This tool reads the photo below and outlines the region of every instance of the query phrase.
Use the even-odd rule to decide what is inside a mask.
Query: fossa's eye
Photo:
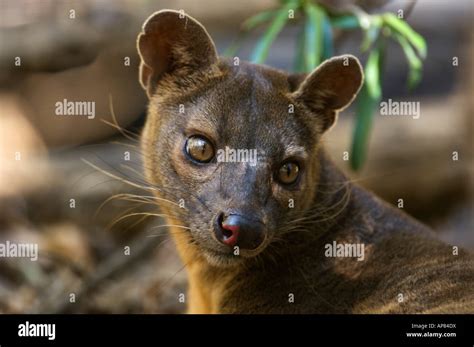
[[[281,183],[285,185],[288,185],[293,183],[297,180],[299,175],[300,169],[298,164],[294,162],[285,162],[279,169],[277,173],[277,180]]]
[[[194,160],[200,163],[207,163],[212,160],[215,154],[214,148],[212,144],[209,140],[204,137],[199,135],[195,135],[188,138],[185,145],[185,150],[188,156]]]

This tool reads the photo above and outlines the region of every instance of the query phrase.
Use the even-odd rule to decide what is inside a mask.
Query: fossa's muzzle
[[[217,217],[214,229],[214,235],[219,242],[230,247],[238,246],[240,249],[253,250],[257,249],[263,242],[265,239],[266,233],[265,225],[261,221],[239,214],[228,214],[220,213]]]

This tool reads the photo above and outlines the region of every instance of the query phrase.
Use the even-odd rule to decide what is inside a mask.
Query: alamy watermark
[[[0,258],[28,258],[32,261],[38,261],[38,244],[34,243],[19,243],[8,241],[0,243]]]
[[[365,247],[363,243],[353,243],[355,244],[347,243],[338,243],[334,241],[325,245],[325,257],[355,257],[359,261],[363,261],[365,257]]]
[[[56,327],[55,323],[31,323],[28,321],[18,325],[18,337],[46,337],[49,341],[55,340],[56,333]]]
[[[421,115],[420,106],[420,102],[410,101],[393,101],[392,99],[388,99],[388,101],[382,101],[380,104],[380,114],[384,116],[410,116],[414,119],[419,119]]]
[[[248,163],[252,166],[256,166],[258,158],[258,153],[257,149],[235,149],[227,146],[223,149],[217,149],[217,162],[223,162],[238,163],[236,162],[244,163]]]
[[[55,111],[56,115],[69,116],[87,116],[88,119],[95,119],[95,102],[91,101],[68,101],[67,99],[63,99],[63,101],[59,101],[55,103]]]

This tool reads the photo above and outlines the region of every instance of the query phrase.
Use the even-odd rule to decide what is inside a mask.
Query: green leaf
[[[331,22],[332,26],[341,29],[355,29],[360,27],[360,23],[358,18],[356,16],[352,15],[344,15],[340,16],[334,17],[331,18]]]
[[[305,8],[307,19],[305,26],[305,39],[306,59],[306,69],[311,70],[318,66],[321,61],[322,56],[323,44],[323,28],[324,12],[317,6],[309,3]]]
[[[307,72],[305,57],[305,29],[303,26],[298,36],[296,51],[295,62],[294,71],[298,73],[302,73]]]
[[[240,32],[239,32],[238,36],[232,43],[229,47],[227,47],[223,54],[224,56],[231,57],[235,56],[242,43],[248,35],[250,31],[268,21],[276,14],[276,10],[269,10],[257,14],[249,18],[242,23]]]
[[[364,52],[368,50],[376,41],[379,36],[379,34],[381,30],[382,22],[380,21],[373,21],[370,26],[366,31],[365,29],[364,38],[361,47],[361,51]]]
[[[411,28],[411,26],[402,19],[398,18],[397,16],[392,13],[388,13],[383,15],[383,19],[386,24],[392,29],[396,32],[404,37],[414,46],[418,53],[423,59],[426,58],[427,52],[427,46],[425,41],[423,37]]]
[[[273,10],[267,10],[269,11],[264,11],[257,14],[247,19],[243,22],[241,26],[242,30],[247,31],[255,29],[258,26],[270,20],[276,15],[277,11]]]
[[[378,107],[381,97],[381,73],[382,49],[380,45],[370,53],[365,67],[365,80],[358,99],[356,110],[357,115],[352,145],[351,166],[354,170],[359,170],[365,161],[368,146],[368,142],[373,120],[374,112]]]
[[[333,34],[330,20],[328,16],[323,12],[323,49],[322,57],[323,59],[327,59],[333,56],[334,55],[333,38]]]
[[[370,52],[364,71],[365,71],[365,85],[367,86],[367,90],[370,96],[374,98],[380,98],[382,93],[380,83],[381,79],[380,72],[380,67],[381,49],[378,47]]]
[[[411,91],[418,84],[421,79],[422,73],[422,68],[423,64],[420,58],[416,54],[413,48],[409,43],[403,36],[399,35],[394,35],[400,44],[404,52],[406,57],[409,64],[408,87]]]
[[[357,117],[354,132],[352,147],[352,153],[350,159],[351,166],[353,170],[358,171],[362,166],[366,159],[369,135],[370,135],[372,125],[374,112],[378,105],[379,100],[372,98],[369,93],[367,87],[364,83],[359,96],[356,111]]]
[[[278,11],[266,32],[264,34],[259,41],[253,51],[251,57],[251,61],[258,64],[263,63],[266,59],[268,55],[270,47],[278,35],[285,25],[289,18],[289,13],[287,12],[291,9],[294,9],[293,2]]]

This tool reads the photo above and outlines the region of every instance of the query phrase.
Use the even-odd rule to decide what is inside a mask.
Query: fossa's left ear
[[[294,98],[304,104],[318,119],[322,120],[322,130],[325,131],[334,124],[338,112],[349,106],[355,98],[361,87],[363,82],[363,72],[360,64],[357,58],[351,55],[343,55],[326,60],[304,79],[297,90],[293,94]]]

